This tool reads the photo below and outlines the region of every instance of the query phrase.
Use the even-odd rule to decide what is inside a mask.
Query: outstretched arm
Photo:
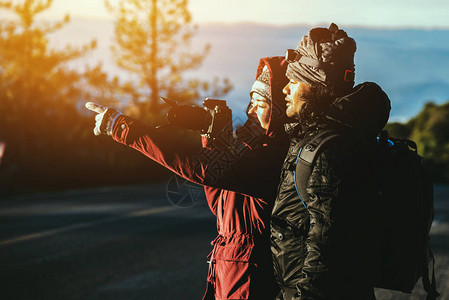
[[[142,153],[178,175],[193,182],[203,185],[231,190],[256,197],[264,196],[268,188],[266,182],[276,181],[277,177],[273,178],[273,174],[278,174],[277,168],[280,168],[280,163],[274,164],[283,160],[279,155],[274,155],[264,149],[260,151],[254,151],[250,149],[235,151],[229,148],[195,148],[185,141],[171,137],[161,130],[145,125],[139,121],[104,107],[89,103],[85,106],[98,113],[94,134],[110,134],[113,139]]]

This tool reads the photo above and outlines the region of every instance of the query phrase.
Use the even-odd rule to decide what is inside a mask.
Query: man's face
[[[286,102],[287,109],[286,107],[286,116],[291,117],[298,118],[303,105],[307,100],[303,97],[310,89],[310,85],[305,83],[299,82],[289,78],[290,80],[288,84],[284,87],[283,92],[286,96],[285,98]]]
[[[253,92],[251,96],[251,106],[248,112],[249,115],[252,115],[258,119],[262,128],[266,130],[267,129],[268,129],[270,119],[271,103],[266,100],[266,98],[255,92]]]

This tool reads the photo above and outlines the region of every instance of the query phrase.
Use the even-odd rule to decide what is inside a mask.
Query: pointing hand
[[[102,134],[112,135],[112,125],[113,120],[117,117],[119,113],[115,110],[92,102],[87,102],[85,105],[86,108],[97,113],[95,117],[96,122],[95,127],[93,131],[96,136]]]

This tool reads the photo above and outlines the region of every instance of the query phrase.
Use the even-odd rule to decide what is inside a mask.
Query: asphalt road
[[[191,208],[178,208],[168,201],[164,185],[97,189],[48,194],[36,195],[0,202],[0,300],[43,299],[47,300],[56,299],[60,300],[81,299],[95,300],[104,299],[201,299],[205,286],[207,271],[206,257],[211,249],[210,241],[216,236],[216,223],[203,198]]]
[[[205,286],[207,270],[206,257],[211,249],[210,242],[216,235],[215,217],[209,211],[200,190],[172,182],[171,185],[160,185],[106,188],[82,190],[24,196],[0,202],[0,300],[34,300],[39,299],[80,300],[191,299],[201,299]],[[437,187],[435,205],[436,212],[431,241],[437,259],[436,270],[439,290],[442,295],[439,300],[449,299],[449,187]],[[426,299],[422,287],[419,283],[412,295],[376,289],[376,295],[379,300]],[[192,199],[197,201],[193,206]]]

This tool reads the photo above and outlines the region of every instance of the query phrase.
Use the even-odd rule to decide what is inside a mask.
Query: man
[[[282,290],[277,299],[289,300],[294,299],[309,300],[328,299],[357,300],[374,299],[373,287],[370,279],[372,264],[370,253],[375,250],[376,240],[374,225],[376,190],[374,167],[370,162],[374,161],[374,147],[377,135],[387,122],[391,103],[385,93],[375,83],[365,83],[354,87],[354,56],[357,43],[333,23],[329,28],[314,28],[304,37],[295,50],[288,50],[287,59],[289,63],[286,74],[290,81],[284,88],[287,115],[296,121],[287,125],[286,130],[290,138],[290,148],[284,162],[277,197],[272,211],[271,228],[271,247],[276,278]],[[338,136],[323,147],[312,166],[311,174],[302,187],[296,178],[298,154],[313,151],[317,145],[312,142],[327,131]]]
[[[210,261],[207,289],[204,299],[236,299],[271,300],[277,295],[277,289],[273,275],[269,242],[269,221],[278,183],[277,179],[289,144],[282,126],[286,121],[282,90],[287,81],[285,76],[286,62],[282,57],[270,57],[260,59],[255,81],[250,92],[251,100],[247,108],[248,121],[237,132],[237,139],[225,147],[215,147],[213,143],[210,147],[200,150],[190,149],[185,141],[174,139],[164,132],[147,126],[134,119],[93,103],[88,103],[86,107],[98,113],[94,134],[110,134],[114,140],[135,149],[186,179],[205,186],[206,197],[211,211],[216,215],[218,236],[213,242],[213,249],[208,260]],[[215,158],[224,158],[220,175],[214,171],[214,166],[222,162]],[[255,131],[263,133],[255,135]]]

